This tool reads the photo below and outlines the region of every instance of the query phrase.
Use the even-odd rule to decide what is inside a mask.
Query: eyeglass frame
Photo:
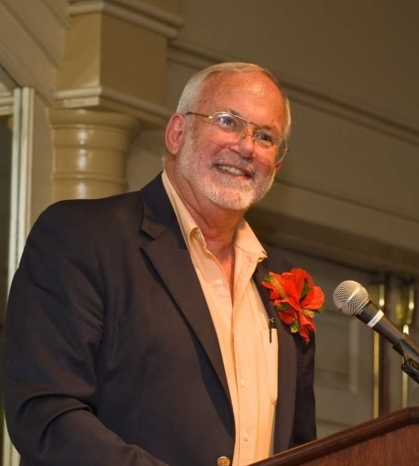
[[[263,127],[246,119],[243,117],[232,112],[219,110],[209,114],[204,114],[202,113],[189,111],[184,114],[184,116],[192,115],[204,117],[211,123],[215,115],[220,114],[225,114],[237,118],[242,121],[246,123],[246,127],[243,132],[240,136],[238,142],[242,140],[247,134],[249,125],[253,125],[255,127],[252,134],[251,138],[254,143],[256,136],[259,131],[264,129]],[[286,139],[282,138],[278,138],[281,142],[278,146],[278,159],[276,163],[281,163],[285,156],[289,151],[288,145]],[[282,150],[282,154],[279,153],[281,144],[284,144],[285,146]],[[272,146],[267,146],[264,148],[269,148],[277,144],[273,141]],[[263,148],[263,146],[258,146]]]

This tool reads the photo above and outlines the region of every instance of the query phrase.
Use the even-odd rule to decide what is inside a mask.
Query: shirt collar
[[[165,189],[176,215],[183,236],[189,250],[190,250],[190,245],[193,235],[197,235],[205,247],[205,240],[199,227],[187,209],[165,171],[163,171],[162,178],[163,185]],[[243,217],[236,226],[235,243],[235,247],[241,249],[244,253],[257,256],[259,263],[267,257],[266,252],[257,238],[247,221]]]

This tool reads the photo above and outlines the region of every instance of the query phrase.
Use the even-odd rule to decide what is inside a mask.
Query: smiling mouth
[[[240,176],[251,177],[251,173],[247,170],[244,170],[234,167],[227,165],[223,165],[220,164],[216,165],[219,170],[235,175]]]

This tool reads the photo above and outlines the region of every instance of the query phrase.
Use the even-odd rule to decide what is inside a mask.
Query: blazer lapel
[[[277,329],[279,352],[278,361],[278,396],[276,409],[274,453],[287,449],[291,439],[294,415],[297,371],[296,351],[293,337],[287,325],[283,323],[273,305],[272,301],[269,297],[269,290],[262,286],[262,282],[269,271],[266,265],[266,261],[262,261],[258,266],[254,276],[255,281],[269,317],[274,319],[275,325]],[[281,271],[275,271],[275,273],[281,273]]]
[[[175,215],[160,178],[157,178],[142,190],[142,194],[144,209],[144,218],[140,233],[145,233],[154,240],[142,244],[142,249],[153,265],[157,273],[190,325],[205,351],[229,399],[230,397],[220,349],[217,337],[210,313],[197,276]]]

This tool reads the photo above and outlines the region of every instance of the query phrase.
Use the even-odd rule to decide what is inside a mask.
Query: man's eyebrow
[[[249,120],[238,112],[232,108],[227,108],[225,111],[229,112],[242,118],[254,125],[258,128],[261,129],[267,129],[276,132],[276,128],[268,124],[265,124],[261,125],[253,122]]]

